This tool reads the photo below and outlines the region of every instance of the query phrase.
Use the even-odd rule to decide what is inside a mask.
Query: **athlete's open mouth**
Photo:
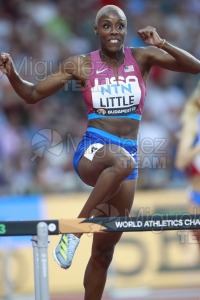
[[[111,39],[110,38],[109,43],[111,43],[115,44],[120,42],[119,39]]]

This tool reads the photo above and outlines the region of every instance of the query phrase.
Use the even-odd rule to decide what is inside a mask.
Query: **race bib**
[[[91,89],[93,106],[95,113],[101,114],[107,116],[121,116],[136,112],[138,108],[140,102],[141,96],[141,90],[138,81],[137,77],[133,76],[128,76],[132,78],[126,78],[126,82],[120,81],[117,82],[112,79],[114,78],[105,78],[106,84],[96,85]]]

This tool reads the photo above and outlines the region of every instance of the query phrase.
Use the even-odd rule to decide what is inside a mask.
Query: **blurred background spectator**
[[[126,43],[131,46],[144,46],[143,42],[137,37],[137,30],[148,25],[156,27],[160,36],[200,58],[200,0],[176,0],[172,1],[164,0],[125,0],[121,1],[91,0],[0,0],[0,47],[1,51],[10,53],[14,60],[17,69],[23,77],[33,82],[44,79],[47,74],[56,70],[56,66],[63,60],[71,55],[87,53],[98,48],[98,41],[93,32],[93,24],[97,10],[105,4],[114,4],[120,6],[126,13],[128,21],[128,34]],[[73,170],[72,161],[74,150],[86,127],[87,121],[85,109],[78,83],[71,82],[55,95],[46,99],[35,105],[27,105],[16,95],[5,76],[0,75],[0,194],[58,193],[76,191],[83,191],[89,189],[79,179]],[[174,167],[174,161],[177,145],[177,136],[180,126],[180,116],[185,102],[197,83],[199,76],[175,73],[155,68],[151,72],[148,83],[149,87],[139,134],[139,151],[140,175],[138,187],[142,189],[169,187],[181,187],[184,183],[184,179]]]

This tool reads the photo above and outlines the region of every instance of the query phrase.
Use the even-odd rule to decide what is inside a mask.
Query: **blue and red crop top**
[[[112,68],[103,62],[100,57],[99,50],[91,52],[91,61],[92,65],[90,77],[83,91],[83,95],[88,115],[89,120],[97,118],[127,118],[140,120],[144,104],[146,89],[139,67],[136,61],[133,57],[130,47],[124,47],[125,55],[124,62],[118,69],[118,81],[117,81]]]

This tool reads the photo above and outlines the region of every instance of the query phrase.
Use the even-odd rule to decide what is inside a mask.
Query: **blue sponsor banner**
[[[45,219],[45,211],[44,200],[41,195],[26,195],[22,196],[0,196],[0,221],[21,221]],[[31,236],[19,236],[15,237],[0,237],[0,247],[18,247],[31,246]]]

